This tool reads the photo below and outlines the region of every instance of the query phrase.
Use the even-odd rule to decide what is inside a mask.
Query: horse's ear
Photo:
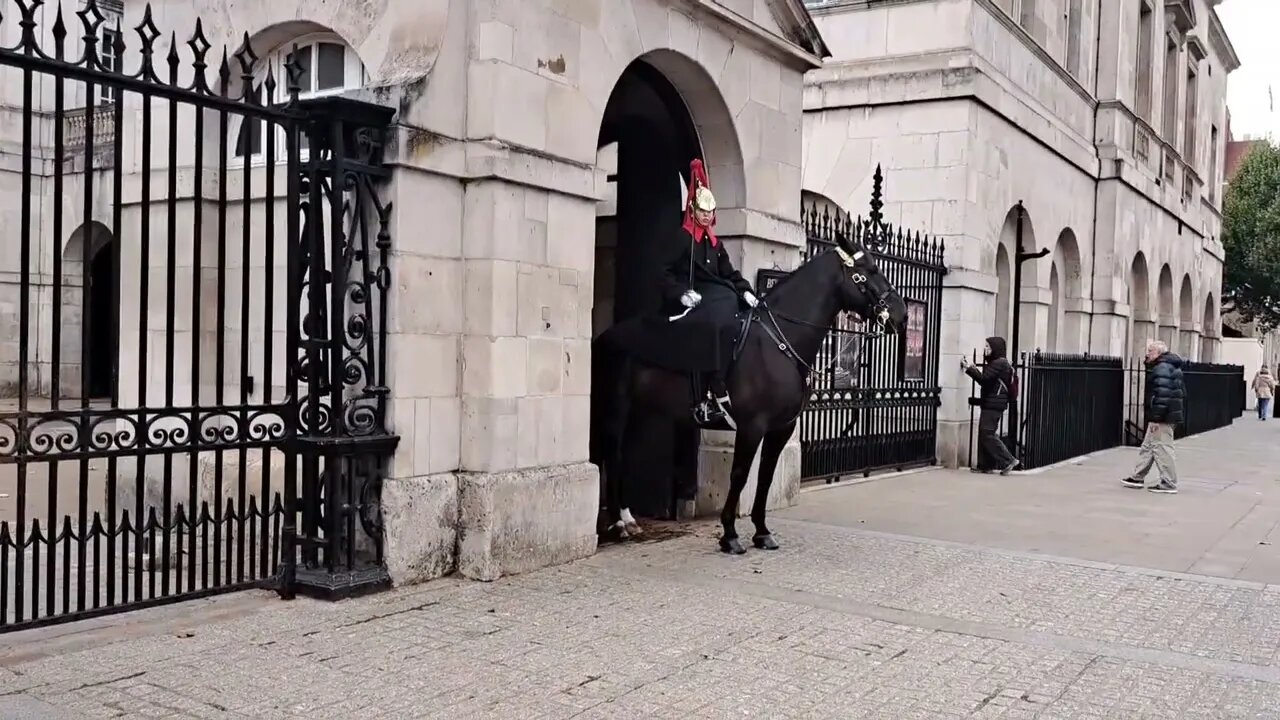
[[[846,252],[851,253],[855,251],[853,247],[848,234],[843,231],[836,231],[834,235],[837,247],[838,247]]]

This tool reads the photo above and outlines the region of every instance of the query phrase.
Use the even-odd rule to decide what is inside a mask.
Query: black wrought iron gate
[[[899,469],[935,463],[941,389],[938,381],[944,246],[940,240],[900,230],[882,221],[883,174],[877,166],[868,219],[856,218],[828,203],[807,203],[802,213],[810,257],[831,248],[840,233],[855,238],[874,253],[882,273],[895,285],[908,306],[908,326],[902,334],[871,339],[840,333],[829,334],[815,365],[821,371],[800,421],[803,480],[832,480],[841,476],[889,468]],[[861,329],[859,325],[849,324],[845,330]]]
[[[3,25],[21,28],[17,45],[0,48],[0,87],[9,101],[0,128],[0,182],[13,213],[5,219],[0,294],[6,321],[0,324],[0,631],[270,583],[286,596],[299,592],[329,595],[385,586],[378,505],[382,468],[398,439],[386,431],[386,301],[390,284],[388,214],[375,189],[386,173],[381,157],[391,111],[341,99],[299,100],[300,65],[290,55],[280,78],[245,43],[237,52],[213,51],[199,22],[185,44],[155,26],[149,6],[133,32],[124,32],[109,6],[90,0],[72,15],[33,0],[0,0]]]

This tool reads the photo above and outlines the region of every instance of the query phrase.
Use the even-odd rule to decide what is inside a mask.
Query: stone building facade
[[[388,365],[390,429],[401,437],[381,491],[389,570],[397,583],[420,581],[453,571],[484,580],[594,553],[600,477],[589,457],[592,340],[615,315],[593,309],[641,303],[629,269],[652,237],[677,231],[689,160],[704,157],[719,204],[718,231],[745,275],[763,267],[793,268],[805,243],[800,223],[803,77],[827,52],[801,0],[259,0],[231,3],[220,0],[127,0],[101,5],[114,14],[102,28],[135,27],[148,17],[160,31],[155,58],[166,57],[171,30],[181,45],[200,17],[211,45],[211,75],[224,45],[231,52],[247,38],[256,61],[242,71],[269,102],[282,100],[286,61],[292,52],[305,67],[301,97],[342,95],[396,109],[387,159],[392,177],[382,193],[392,207]],[[180,112],[175,125],[159,100],[143,124],[142,100],[125,96],[118,128],[109,101],[95,127],[99,152],[120,142],[122,200],[113,207],[111,160],[101,159],[90,174],[67,169],[60,235],[42,223],[34,262],[45,273],[58,247],[64,258],[99,258],[99,249],[118,242],[119,267],[105,269],[100,283],[113,286],[121,308],[110,344],[86,353],[113,370],[118,407],[166,406],[222,395],[252,404],[285,392],[283,367],[261,367],[284,356],[284,233],[267,228],[284,205],[263,200],[273,126],[232,119],[222,136],[217,114]],[[231,197],[256,187],[252,209],[225,212],[226,276],[176,298],[177,311],[166,314],[166,295],[188,285],[213,249],[192,258],[192,210],[219,193],[219,181],[231,186]],[[732,446],[724,437],[703,442],[698,508],[711,508],[724,494]],[[140,227],[163,227],[170,165],[175,169],[176,263],[158,245],[139,252]],[[206,350],[245,361],[215,375],[209,361],[199,377],[168,377],[161,358],[174,333],[181,369]],[[47,142],[54,121],[67,122],[85,98],[70,94],[59,117],[41,92],[37,136]],[[788,502],[799,479],[798,446],[784,456],[773,502]],[[62,202],[42,171],[38,217]],[[78,376],[79,346],[63,352],[61,377]],[[86,177],[96,183],[87,218],[78,204]],[[190,335],[202,308],[207,345]],[[52,306],[52,282],[39,274],[38,285]],[[261,259],[265,243],[276,247],[274,266]],[[145,201],[138,198],[147,174],[154,176]],[[221,178],[218,161],[229,160],[234,171]],[[81,319],[63,303],[64,321]],[[137,287],[144,266],[152,284]],[[49,361],[44,348],[30,362]],[[144,145],[154,150],[143,168]]]
[[[993,334],[1010,336],[1018,214],[1021,202],[1024,253],[1049,252],[1023,265],[1019,349],[1137,357],[1146,338],[1158,337],[1189,358],[1212,360],[1220,337],[1219,307],[1223,256],[1220,233],[1227,77],[1240,63],[1209,0],[812,0],[807,3],[834,57],[805,78],[804,189],[853,208],[866,193],[877,162],[886,168],[886,217],[906,228],[917,228],[946,238],[951,272],[944,304],[941,457],[949,465],[963,460],[968,440],[968,382],[958,368],[958,359]]]

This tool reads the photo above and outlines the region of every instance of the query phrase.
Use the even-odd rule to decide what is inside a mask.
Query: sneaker
[[[1162,482],[1154,486],[1147,488],[1149,492],[1164,494],[1175,494],[1179,491],[1175,487],[1163,482]]]
[[[1018,459],[1014,459],[1013,461],[1000,471],[1000,475],[1006,476],[1015,469],[1020,466],[1020,462]]]
[[[1146,486],[1144,481],[1130,477],[1126,477],[1121,480],[1121,484],[1126,488],[1139,489],[1144,489]]]
[[[989,469],[976,467],[971,467],[969,472],[976,474],[992,474],[993,471]]]

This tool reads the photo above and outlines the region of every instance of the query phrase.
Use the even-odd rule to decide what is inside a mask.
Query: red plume
[[[687,190],[683,227],[692,237],[696,243],[700,243],[705,235],[713,248],[718,245],[718,241],[711,227],[704,227],[698,224],[694,218],[694,199],[697,188],[701,186],[710,189],[709,181],[702,160],[694,158],[690,166],[690,180]],[[711,221],[713,227],[715,220],[714,213]]]

